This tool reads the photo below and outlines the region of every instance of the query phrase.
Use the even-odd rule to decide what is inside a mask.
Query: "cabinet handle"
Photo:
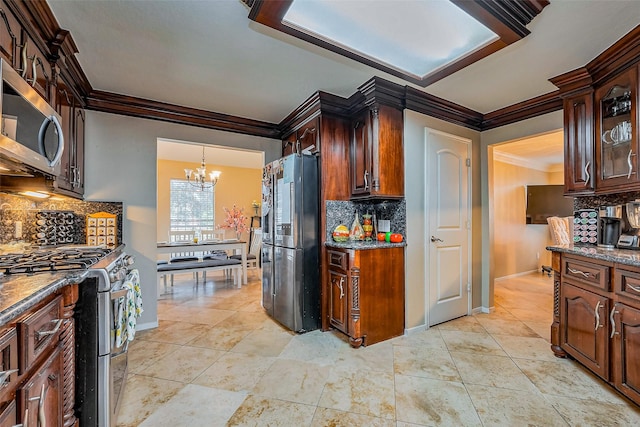
[[[590,273],[586,273],[580,270],[576,270],[571,268],[568,268],[568,271],[573,274],[579,274],[585,277],[586,278],[590,278]]]
[[[340,281],[338,285],[338,286],[340,290],[340,298],[341,300],[344,296],[344,288],[343,290],[344,277],[341,277]]]
[[[586,176],[585,185],[586,187],[589,183],[591,176],[589,172],[591,161],[589,161],[585,166],[584,170]]]
[[[632,164],[631,159],[633,152],[632,148],[629,152],[627,159],[629,170],[628,174],[627,179],[630,179],[633,169],[633,165]]]
[[[610,319],[612,327],[611,333],[610,336],[611,340],[615,335],[619,334],[619,332],[616,332],[615,322],[614,315],[618,313],[619,313],[616,309],[615,304],[611,311],[610,315]]]
[[[27,407],[24,412],[23,421],[23,422],[24,423],[15,425],[14,427],[28,427],[28,417],[29,411]]]
[[[40,61],[40,58],[35,56],[35,53],[32,59],[32,77],[31,86],[34,88],[37,80],[37,62]]]
[[[640,293],[640,287],[635,287],[631,285],[627,285],[627,287],[631,288],[633,291],[638,292]]]
[[[595,318],[596,322],[595,329],[593,330],[597,331],[600,328],[604,326],[605,325],[600,325],[600,320],[599,309],[605,307],[600,303],[602,302],[598,301],[595,308]]]
[[[55,335],[59,330],[63,322],[63,319],[55,319],[50,321],[50,323],[56,323],[55,327],[51,330],[47,331],[36,331],[36,335],[40,338],[44,336],[53,335]]]
[[[8,370],[0,372],[0,387],[4,387],[6,382],[10,377],[13,373],[17,373],[19,369],[10,369],[12,370]]]
[[[39,404],[38,409],[38,421],[39,427],[46,427],[46,422],[45,405],[46,395],[48,387],[45,390],[45,384],[43,384],[42,387],[41,391]]]
[[[27,70],[27,62],[28,58],[27,55],[27,51],[28,41],[24,41],[26,42],[22,45],[21,56],[21,67],[22,65],[21,73],[21,77],[26,80]]]
[[[368,184],[368,176],[369,172],[367,171],[365,171],[364,174],[364,189],[367,190],[368,190],[369,185]]]

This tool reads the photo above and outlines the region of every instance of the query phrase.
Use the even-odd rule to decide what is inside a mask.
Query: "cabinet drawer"
[[[583,262],[569,258],[563,260],[562,278],[571,278],[574,282],[576,281],[587,284],[606,291],[610,291],[610,267],[593,263],[589,263]]]
[[[619,269],[617,267],[614,282],[615,292],[619,295],[628,298],[637,302],[640,308],[640,272],[637,272]]]
[[[348,253],[339,251],[328,250],[328,262],[330,267],[338,268],[346,272],[348,268]]]
[[[21,373],[28,369],[33,362],[49,347],[51,343],[58,341],[59,333],[63,320],[62,316],[63,312],[63,301],[62,296],[58,296],[43,307],[18,322],[18,330],[20,334],[20,341],[24,350],[20,357],[21,363]]]

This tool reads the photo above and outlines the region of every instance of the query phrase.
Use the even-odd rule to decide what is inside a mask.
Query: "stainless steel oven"
[[[127,291],[121,287],[131,269],[133,258],[121,250],[116,250],[89,268],[89,275],[79,288],[80,294],[76,309],[76,414],[82,426],[112,427],[116,425],[117,417],[126,382],[128,341],[118,347],[115,338],[115,330],[117,322],[117,305],[126,303]]]

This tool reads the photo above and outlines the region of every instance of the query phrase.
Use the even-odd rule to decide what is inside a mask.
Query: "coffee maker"
[[[625,249],[640,250],[640,199],[632,202],[628,202],[626,205],[626,214],[629,226],[627,227],[619,238],[617,246],[618,248]]]
[[[598,208],[598,213],[597,246],[603,248],[612,249],[616,247],[616,244],[619,244],[619,238],[623,229],[623,222],[622,205],[615,205]]]

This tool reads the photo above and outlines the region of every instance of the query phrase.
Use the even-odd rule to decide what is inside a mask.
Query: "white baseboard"
[[[528,275],[539,271],[539,269],[534,269],[536,270],[530,270],[525,272],[517,273],[510,275],[504,276],[497,278],[494,279],[494,281],[501,281],[506,280],[512,278]]]
[[[482,307],[477,307],[472,310],[472,314],[487,314],[491,313],[495,311],[495,307],[491,307],[487,308],[488,307],[480,306]]]
[[[423,324],[418,326],[407,329],[405,327],[404,334],[405,336],[425,330],[429,329],[428,326]]]
[[[157,320],[154,322],[140,323],[136,325],[136,330],[139,331],[155,328],[159,327],[158,326],[158,322]]]

